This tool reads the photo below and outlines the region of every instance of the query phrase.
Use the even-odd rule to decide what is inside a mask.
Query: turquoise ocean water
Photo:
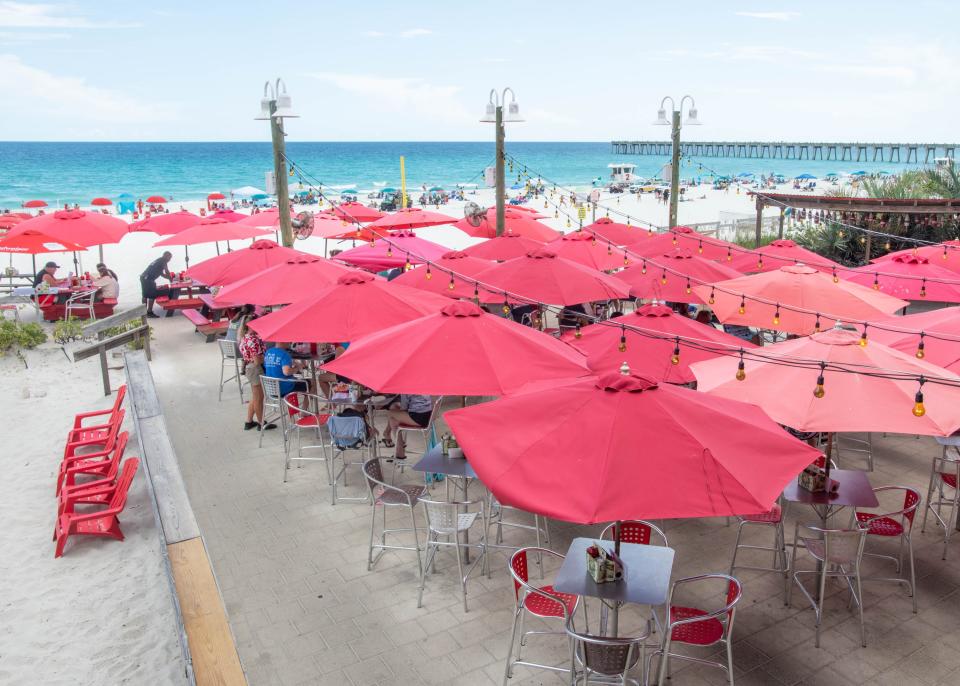
[[[97,196],[113,197],[125,191],[137,197],[159,194],[179,200],[198,199],[213,191],[225,192],[246,184],[263,188],[265,172],[273,167],[270,143],[108,143],[0,142],[0,207],[13,208],[28,199],[44,199],[51,205],[65,202],[85,204]],[[468,142],[290,142],[287,155],[324,184],[336,188],[354,187],[361,190],[400,185],[399,158],[405,156],[408,186],[418,189],[422,184],[448,186],[458,183],[482,183],[482,170],[494,161],[494,143]],[[641,176],[654,176],[669,159],[635,155],[613,155],[608,143],[550,143],[508,142],[506,152],[527,166],[530,172],[560,184],[582,186],[599,177],[607,178],[607,164],[617,161],[633,162]],[[703,158],[703,165],[723,174],[778,172],[790,178],[806,172],[821,177],[829,172],[880,171],[898,172],[908,167],[897,164],[719,158]],[[695,159],[683,162],[681,174],[685,178],[706,174]]]

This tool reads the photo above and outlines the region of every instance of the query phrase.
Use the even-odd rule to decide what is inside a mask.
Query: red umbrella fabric
[[[650,231],[641,231],[640,236],[635,243],[628,245],[627,249],[640,255],[647,256],[661,255],[665,252],[678,248],[686,249],[697,255],[706,259],[728,262],[743,249],[739,246],[729,242],[703,235],[688,227],[678,226],[672,230],[664,233],[650,235]]]
[[[606,217],[604,217],[589,225],[583,227],[583,231],[589,233],[594,234],[601,240],[607,241],[617,246],[631,245],[643,239],[643,229],[630,225],[616,222]]]
[[[9,231],[8,235],[15,235],[27,231],[36,231],[47,235],[60,242],[81,245],[87,247],[106,244],[117,243],[127,232],[128,225],[123,220],[97,212],[88,212],[81,210],[61,210],[35,217],[18,224]]]
[[[694,286],[694,292],[709,302],[711,298],[715,301],[711,306],[718,319],[724,323],[758,327],[803,335],[814,333],[818,327],[822,330],[833,326],[837,319],[860,321],[882,318],[908,305],[908,303],[866,287],[840,280],[835,283],[831,277],[805,265],[795,265],[780,268],[774,271],[741,277],[717,283],[715,290],[710,286]],[[777,302],[782,306],[792,306],[808,311],[802,312],[777,307]],[[741,299],[742,295],[760,298],[768,302]]]
[[[677,248],[661,256],[651,257],[649,262],[636,264],[616,273],[617,277],[631,286],[630,294],[635,297],[682,303],[706,303],[704,299],[692,290],[694,286],[704,283],[714,283],[740,277],[741,273],[729,267],[724,263],[705,259],[685,249]]]
[[[0,253],[37,254],[51,252],[69,252],[84,251],[86,247],[76,244],[62,241],[41,232],[32,230],[28,230],[16,235],[7,235],[0,239]]]
[[[582,328],[580,339],[573,334],[564,334],[563,340],[587,355],[587,364],[591,369],[602,371],[618,368],[625,361],[635,373],[655,380],[678,384],[690,383],[696,380],[690,369],[691,363],[714,358],[727,350],[754,349],[756,345],[674,312],[670,307],[659,304],[648,304],[640,307],[634,312]],[[681,344],[677,364],[672,363],[677,341],[664,339],[662,335],[675,336],[699,342],[708,350]],[[647,336],[630,328],[662,334],[659,338]]]
[[[317,291],[315,281],[313,291],[309,297],[254,321],[250,325],[265,340],[285,342],[352,342],[377,331],[439,311],[451,302],[447,298],[419,290],[389,285],[386,281],[367,273],[355,272],[342,275],[334,282]],[[401,341],[391,341],[389,348]]]
[[[457,220],[447,215],[418,208],[405,208],[384,216],[371,223],[371,227],[379,229],[410,229],[448,224],[452,224]]]
[[[438,259],[448,252],[449,248],[421,238],[410,232],[398,232],[389,234],[383,238],[375,241],[374,245],[363,245],[343,252],[337,255],[337,259],[352,265],[373,271],[380,271],[409,264],[420,264]]]
[[[376,221],[387,215],[386,213],[374,208],[366,206],[358,202],[348,202],[335,206],[329,210],[330,214],[339,219],[343,219],[349,222],[359,222],[363,223]]]
[[[493,287],[496,291],[480,289],[479,295],[481,302],[503,302],[503,292],[543,303],[555,305],[569,305],[627,297],[630,289],[625,283],[614,277],[558,256],[550,248],[543,247],[530,252],[526,255],[494,265],[476,276],[478,280]],[[473,297],[473,290],[466,292],[461,290],[461,297]]]
[[[368,242],[390,234],[386,229],[369,229],[350,222],[345,219],[326,213],[319,213],[314,216],[313,236],[320,238],[343,239],[350,239]]]
[[[207,195],[207,200],[223,200],[227,197],[225,195],[219,192],[214,192]]]
[[[49,206],[46,202],[42,200],[35,199],[24,202],[22,207],[31,209],[38,208],[43,208]]]
[[[0,229],[6,231],[16,224],[21,223],[25,219],[18,215],[10,213],[12,214],[0,214]]]
[[[319,288],[333,284],[342,276],[354,272],[349,268],[318,256],[306,255],[296,255],[223,287],[214,298],[216,302],[231,305],[246,303],[265,306],[292,303],[311,298]],[[302,339],[289,339],[299,341]]]
[[[270,208],[251,215],[235,221],[239,225],[273,230],[279,227],[280,214],[278,208]],[[293,217],[296,213],[291,211],[289,216]]]
[[[899,317],[892,317],[875,322],[880,325],[897,329],[899,331],[892,331],[870,327],[870,338],[899,351],[943,368],[960,375],[960,307],[946,307],[938,309]]]
[[[554,518],[584,524],[633,519],[711,517],[768,512],[786,485],[821,454],[817,450],[787,434],[756,406],[710,396],[687,389],[656,382],[635,374],[608,373],[553,386],[446,413],[444,417],[481,480],[502,503]]]
[[[874,263],[885,262],[899,256],[912,256],[925,257],[931,262],[954,272],[960,272],[960,240],[950,240],[934,245],[909,248],[902,250],[888,253],[870,261]]]
[[[164,204],[168,202],[167,199],[162,196],[156,195],[151,195],[146,200],[147,203],[156,204]]]
[[[842,272],[840,276],[849,282],[873,288],[894,297],[912,301],[925,300],[933,302],[960,302],[960,275],[923,256],[905,255],[897,255],[892,259]]]
[[[114,203],[109,199],[104,197],[98,197],[91,200],[91,206],[109,206]]]
[[[546,245],[546,249],[555,253],[558,257],[565,258],[596,270],[603,271],[608,271],[625,267],[627,261],[622,250],[618,251],[613,249],[611,245],[605,242],[597,241],[593,235],[587,232],[573,232],[564,235]]]
[[[252,227],[240,226],[233,222],[221,217],[208,217],[189,227],[167,237],[154,244],[155,247],[182,245],[190,245],[213,242],[248,239],[270,234],[270,232]]]
[[[142,220],[134,222],[129,225],[129,232],[152,232],[158,235],[173,235],[183,230],[197,225],[201,221],[201,217],[183,210],[177,212],[152,215]]]
[[[735,252],[733,258],[727,265],[742,273],[754,273],[770,271],[785,266],[801,263],[831,274],[834,268],[842,265],[798,245],[794,241],[787,239],[780,239],[772,242],[768,245],[756,250]]]
[[[504,261],[518,257],[524,256],[528,253],[544,246],[542,242],[527,237],[514,234],[504,234],[499,237],[492,238],[467,248],[462,251],[473,257],[490,260]]]
[[[216,210],[209,218],[217,218],[226,220],[232,222],[237,222],[245,219],[249,216],[230,209]]]
[[[253,242],[249,247],[225,253],[203,261],[189,268],[186,273],[190,278],[209,286],[222,286],[230,284],[279,264],[295,258],[307,256],[306,253],[281,246],[271,240],[261,239]]]
[[[514,212],[505,212],[505,220],[504,233],[510,233],[542,242],[553,241],[560,237],[561,233],[534,219],[532,213]],[[484,238],[496,238],[496,214],[495,209],[489,209],[479,225],[474,227],[465,218],[458,221],[452,225],[470,236]]]
[[[454,302],[447,305],[439,312],[374,333],[353,343],[344,355],[324,366],[328,370],[385,393],[415,393],[435,395],[502,395],[532,381],[579,376],[589,374],[582,355],[563,343],[534,329],[486,312],[471,302]]]
[[[918,417],[913,411],[919,386],[918,381],[890,379],[868,375],[872,371],[896,372],[944,378],[960,383],[960,378],[941,368],[873,341],[861,347],[859,333],[841,329],[828,331],[763,347],[763,357],[792,361],[797,358],[820,360],[864,373],[850,373],[827,370],[823,373],[823,394],[813,394],[818,385],[819,368],[770,363],[760,360],[745,360],[745,379],[736,380],[738,357],[719,358],[692,365],[699,389],[713,395],[756,403],[775,421],[800,431],[842,432],[881,431],[892,433],[947,436],[960,428],[960,388],[928,383],[923,386],[924,412]]]
[[[430,269],[423,266],[409,270],[392,280],[391,284],[415,288],[454,298],[460,297],[457,292],[458,286],[461,290],[472,289],[475,282],[460,277],[471,277],[475,276],[492,265],[491,261],[472,257],[461,251],[450,251],[434,262]],[[449,270],[457,276],[452,275],[444,270]]]

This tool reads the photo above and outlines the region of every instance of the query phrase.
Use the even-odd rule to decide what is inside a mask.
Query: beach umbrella
[[[241,226],[232,221],[222,217],[215,216],[201,219],[192,226],[183,229],[155,243],[153,247],[159,247],[181,245],[185,246],[212,242],[248,239],[270,234],[270,232],[247,226]]]
[[[238,197],[250,197],[259,194],[264,194],[266,193],[262,190],[252,186],[244,186],[239,188],[238,188],[231,191],[231,195]]]
[[[791,265],[768,272],[746,276],[717,283],[715,288],[708,285],[695,286],[692,291],[708,301],[719,320],[725,324],[750,326],[804,335],[833,326],[837,319],[862,321],[881,318],[907,306],[906,302],[866,287],[840,280],[836,282],[829,276],[805,265]],[[786,307],[796,307],[807,312],[799,312]],[[760,298],[763,302],[747,298]]]
[[[353,189],[345,189],[340,191],[340,196],[349,195],[355,196],[358,194],[357,190]]]
[[[809,180],[816,179],[817,177],[809,173],[804,173],[795,177],[796,179],[801,180]]]
[[[941,436],[950,434],[960,428],[960,388],[931,383],[922,386],[922,410],[914,411],[920,384],[914,379],[894,379],[876,376],[872,372],[945,378],[960,384],[960,378],[944,369],[874,341],[863,347],[857,332],[837,328],[813,335],[766,346],[762,350],[763,357],[782,364],[747,358],[744,362],[744,378],[737,380],[739,357],[720,358],[694,364],[692,368],[698,382],[698,389],[715,396],[755,403],[775,421],[798,431],[836,432],[882,432]],[[816,364],[800,366],[794,363],[797,358],[819,361],[853,371],[821,370]]]
[[[504,234],[508,233],[521,236],[541,242],[551,241],[561,237],[561,233],[538,221],[527,213],[517,212],[505,212]],[[466,218],[457,221],[452,225],[473,237],[484,238],[496,238],[496,216],[495,209],[489,209],[477,226],[473,226]]]
[[[9,230],[14,225],[24,221],[24,218],[16,214],[9,213],[7,214],[0,214],[0,230],[5,231]]]
[[[33,255],[52,252],[75,252],[87,250],[84,246],[59,239],[36,230],[26,230],[15,235],[9,234],[0,239],[0,253],[21,254],[29,254]]]
[[[216,210],[209,218],[214,218],[223,219],[232,222],[237,222],[245,219],[249,217],[249,215],[237,212],[231,209]]]
[[[208,286],[223,286],[263,271],[273,266],[295,258],[307,256],[306,253],[279,245],[273,241],[266,239],[254,240],[249,247],[225,253],[203,261],[189,268],[186,273],[190,278]]]
[[[575,231],[561,236],[546,245],[546,249],[550,250],[558,256],[600,271],[609,271],[624,267],[627,261],[624,256],[623,251],[615,251],[610,244],[600,242],[589,232]]]
[[[323,368],[385,393],[409,393],[477,396],[502,395],[529,382],[588,375],[583,355],[561,342],[536,330],[487,312],[471,302],[450,302],[438,312],[382,330],[352,342],[347,352]]]
[[[642,229],[628,224],[618,223],[608,218],[604,217],[589,225],[583,227],[583,231],[597,236],[597,239],[609,242],[616,246],[622,246],[631,244],[636,242],[642,238],[641,233]]]
[[[897,331],[871,327],[870,338],[899,351],[943,368],[954,373],[960,373],[960,307],[947,307],[900,317],[891,317],[875,322],[882,326],[897,329]]]
[[[177,212],[152,215],[142,220],[134,222],[129,225],[129,232],[151,232],[163,236],[175,234],[185,229],[195,226],[201,221],[201,217],[186,211],[182,210]]]
[[[368,270],[379,271],[436,260],[449,252],[449,248],[421,238],[410,232],[401,232],[391,233],[375,241],[373,245],[363,245],[340,253],[336,259]]]
[[[946,268],[921,256],[907,255],[898,255],[889,260],[844,271],[841,275],[846,281],[870,287],[892,296],[911,301],[925,300],[935,302],[960,302],[960,274]]]
[[[515,301],[516,297],[556,305],[572,305],[628,297],[629,287],[625,283],[614,277],[564,258],[559,257],[547,247],[540,247],[520,257],[496,264],[477,275],[478,280],[496,290],[481,289],[478,295],[480,300],[487,303],[504,302],[506,292],[511,294],[510,301]],[[462,297],[473,297],[471,292],[461,291]]]
[[[256,194],[254,194],[249,198],[254,201],[259,201],[264,200],[270,197],[268,194],[264,193],[260,193]]]
[[[659,266],[654,266],[642,260],[628,268],[616,273],[616,277],[629,284],[631,296],[647,299],[653,298],[669,302],[690,303],[702,304],[708,302],[693,290],[693,286],[705,283],[714,283],[740,277],[741,273],[723,263],[705,259],[685,249],[676,248],[652,260]]]
[[[456,221],[453,217],[443,214],[418,208],[405,208],[386,215],[372,222],[369,226],[376,229],[411,229],[448,224],[452,224]]]
[[[462,251],[450,251],[443,255],[428,268],[423,266],[408,270],[391,281],[391,285],[398,285],[415,288],[454,298],[460,297],[457,290],[472,289],[474,282],[465,277],[475,276],[492,265],[491,261],[472,257]]]
[[[24,202],[22,206],[29,209],[39,208],[43,208],[49,206],[46,202],[42,200],[35,199]]]
[[[742,172],[737,175],[740,178],[749,178],[754,176],[754,173],[750,172]]]
[[[850,176],[863,176],[867,175],[867,172],[862,170],[858,170],[851,173],[850,172]]]
[[[162,196],[156,195],[152,195],[147,198],[145,202],[152,204],[164,204],[168,202],[166,198]]]
[[[826,174],[825,173],[825,178],[835,178],[839,176],[836,172],[830,172]]]
[[[953,239],[937,244],[910,248],[888,253],[883,256],[871,260],[872,263],[877,264],[891,260],[899,256],[914,256],[926,258],[930,263],[938,265],[953,272],[960,273],[960,240]]]
[[[768,512],[789,481],[821,454],[817,450],[789,435],[755,406],[653,381],[635,373],[606,372],[600,376],[540,384],[541,388],[509,395],[494,401],[444,413],[444,417],[480,479],[503,504],[564,521],[592,524],[631,519],[714,517]]]
[[[280,216],[279,212],[279,208],[270,208],[250,215],[245,216],[241,219],[236,220],[237,224],[243,226],[250,226],[259,228],[275,230],[279,225]],[[291,210],[290,215],[292,219],[296,213]]]
[[[213,192],[207,195],[207,200],[223,200],[227,198],[223,193],[217,192]]]
[[[627,250],[637,255],[649,257],[662,255],[667,252],[676,248],[682,248],[706,259],[728,262],[742,249],[739,245],[704,235],[688,227],[678,226],[670,231],[659,233],[652,233],[648,230],[640,232],[636,242],[626,246]],[[630,258],[636,261],[635,257]]]
[[[444,188],[440,186],[434,186],[430,188],[429,187],[428,192],[440,192],[444,191]]]
[[[226,305],[249,304],[266,306],[293,303],[310,298],[321,288],[333,284],[343,275],[353,273],[351,268],[318,256],[302,254],[290,257],[271,266],[226,285],[215,295],[215,301]]]
[[[95,206],[99,207],[108,206],[112,205],[113,203],[110,199],[103,197],[97,197],[90,201],[91,206]]]
[[[563,340],[587,355],[587,364],[591,369],[601,371],[615,369],[625,362],[636,373],[655,380],[678,384],[690,383],[696,380],[689,367],[692,363],[716,357],[728,350],[753,349],[755,345],[673,311],[665,305],[654,303],[641,306],[634,312],[584,327],[579,338],[573,333],[564,333]],[[703,347],[682,345],[676,354],[677,341],[668,337],[676,336],[695,341]],[[645,335],[638,330],[660,334],[656,336]]]
[[[357,222],[361,223],[372,222],[384,217],[387,214],[375,208],[366,206],[358,202],[348,202],[332,207],[328,212],[337,218],[346,220],[350,222]]]
[[[258,319],[250,324],[264,340],[329,343],[352,342],[377,331],[439,311],[451,302],[448,298],[416,289],[392,286],[385,280],[364,272],[351,272],[339,276],[334,283],[329,283],[318,291],[316,281],[307,293],[309,297]]]
[[[61,244],[80,245],[84,247],[100,246],[100,260],[103,260],[102,245],[116,243],[127,233],[128,224],[121,219],[97,212],[88,212],[81,210],[59,210],[54,212],[34,217],[15,225],[8,231],[7,236],[15,236],[27,231],[36,231],[52,238]],[[75,251],[73,259],[75,271],[79,273],[79,262]]]
[[[510,233],[506,233],[500,236],[492,238],[464,249],[465,254],[482,259],[503,261],[523,256],[533,250],[544,247],[542,242],[528,237]]]
[[[380,194],[396,193],[397,189],[393,187],[386,187],[380,190]]]
[[[753,250],[736,252],[731,262],[726,263],[732,268],[742,273],[753,273],[769,271],[788,265],[802,263],[821,271],[832,273],[833,269],[842,265],[798,245],[794,241],[787,239],[778,239],[763,247]]]

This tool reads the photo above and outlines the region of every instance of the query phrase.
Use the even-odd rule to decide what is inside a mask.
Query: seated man
[[[302,365],[294,361],[289,351],[289,343],[276,343],[273,347],[266,351],[263,364],[265,376],[285,380],[280,382],[280,392],[282,397],[294,391],[308,392],[308,383],[303,380],[293,379],[293,374],[301,369]]]
[[[59,267],[54,261],[48,261],[45,265],[43,269],[36,274],[33,281],[34,288],[43,284],[50,287],[56,287],[66,283],[69,279],[60,279],[56,277],[56,272]]]
[[[399,425],[426,427],[430,424],[433,407],[433,398],[428,395],[412,395],[402,394],[397,401],[389,405],[388,424],[384,432],[384,437],[381,441],[385,447],[394,447],[392,435]],[[405,449],[402,434],[398,434],[395,455],[396,459],[405,459]]]

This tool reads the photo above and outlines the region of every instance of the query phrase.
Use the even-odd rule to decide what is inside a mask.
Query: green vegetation
[[[57,322],[54,326],[53,335],[54,341],[62,345],[71,342],[84,339],[82,331],[84,326],[91,320],[83,320],[75,318],[69,318]]]
[[[13,349],[19,356],[21,349],[33,349],[47,340],[47,335],[41,326],[36,323],[23,323],[7,320],[3,320],[0,324],[0,356]]]

